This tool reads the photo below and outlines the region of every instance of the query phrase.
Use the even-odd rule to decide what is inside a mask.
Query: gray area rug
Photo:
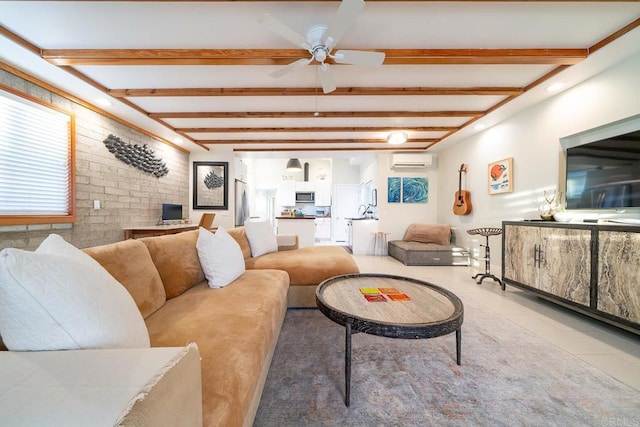
[[[404,340],[379,337],[360,333],[353,335],[351,405],[347,408],[344,404],[344,327],[330,321],[316,309],[288,309],[255,422],[255,426],[489,426],[581,426],[640,425],[640,392],[597,370],[579,359],[522,328],[484,309],[465,306],[465,319],[462,329],[462,366],[455,364],[455,334],[424,340]]]

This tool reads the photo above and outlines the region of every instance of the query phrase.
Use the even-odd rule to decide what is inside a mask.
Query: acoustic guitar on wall
[[[467,215],[471,213],[472,209],[470,198],[470,192],[466,190],[462,190],[462,173],[466,173],[466,164],[461,164],[459,171],[459,188],[455,195],[455,200],[453,206],[453,213],[456,215]]]

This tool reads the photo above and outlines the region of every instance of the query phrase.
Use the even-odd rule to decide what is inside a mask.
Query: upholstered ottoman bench
[[[456,266],[454,265],[466,266],[470,265],[469,250],[460,246],[450,245],[442,245],[431,243],[397,240],[388,242],[388,254],[392,257],[409,266]]]
[[[469,251],[465,248],[451,244],[453,234],[450,226],[443,224],[427,224],[415,223],[409,225],[402,240],[393,240],[388,243],[388,254],[406,265],[425,266],[444,266],[459,265],[466,266],[470,265]]]

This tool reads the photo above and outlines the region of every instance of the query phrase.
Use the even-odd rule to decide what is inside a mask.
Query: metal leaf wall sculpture
[[[212,169],[205,177],[204,182],[207,188],[210,189],[218,188],[223,186],[224,182],[224,178],[220,176],[218,176]]]
[[[119,138],[110,134],[103,142],[108,150],[118,159],[141,170],[146,173],[151,174],[159,178],[167,175],[169,171],[165,163],[160,159],[155,157],[153,150],[149,148],[147,144],[141,146],[137,144],[127,144]]]

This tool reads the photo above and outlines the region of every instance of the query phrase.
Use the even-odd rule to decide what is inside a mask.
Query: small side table
[[[486,240],[486,245],[479,245],[485,247],[485,273],[478,273],[471,278],[476,280],[477,284],[481,284],[485,278],[490,278],[499,283],[503,292],[505,289],[505,284],[497,277],[490,273],[490,257],[489,236],[499,235],[503,233],[501,228],[477,228],[468,230],[467,229],[467,233],[471,235],[480,235],[485,236]]]

